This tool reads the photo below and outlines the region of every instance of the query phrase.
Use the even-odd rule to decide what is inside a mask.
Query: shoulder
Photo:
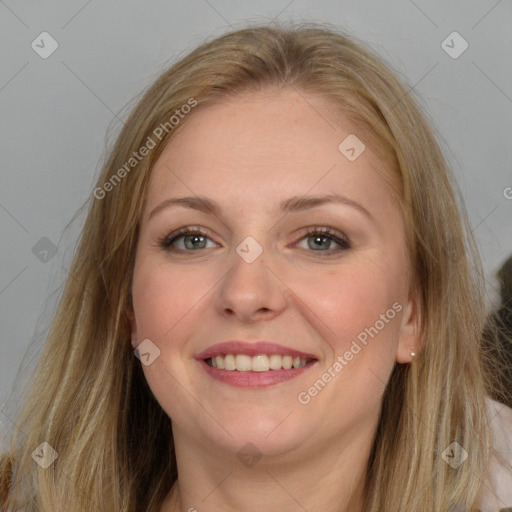
[[[512,409],[500,403],[487,398],[488,413],[491,436],[492,448],[491,458],[488,477],[483,487],[480,504],[480,508],[482,512],[497,512],[508,507],[512,507]]]

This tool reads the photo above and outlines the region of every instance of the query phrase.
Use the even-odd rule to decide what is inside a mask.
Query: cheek
[[[337,270],[332,270],[317,273],[313,276],[295,281],[294,290],[298,296],[302,298],[319,320],[324,323],[330,334],[329,338],[336,353],[345,348],[346,344],[369,328],[377,323],[377,327],[382,331],[386,330],[389,334],[396,335],[398,325],[396,308],[392,308],[393,303],[400,302],[402,295],[402,283],[388,268],[364,264],[364,265],[341,267]],[[381,315],[384,315],[385,328],[381,328],[382,324]]]
[[[200,308],[203,300],[207,300],[207,292],[213,288],[215,281],[196,268],[182,266],[178,269],[174,266],[157,263],[151,263],[147,260],[135,266],[132,294],[139,341],[146,338],[154,340],[157,345],[166,350],[178,347],[182,344],[182,337],[175,334],[180,331],[181,324],[186,324],[186,317],[193,316],[195,308]],[[172,339],[172,346],[167,342]]]
[[[353,264],[317,273],[309,278],[302,278],[294,283],[294,290],[307,306],[300,311],[322,336],[324,341],[330,345],[331,353],[314,374],[298,396],[299,401],[312,411],[330,411],[328,423],[333,430],[354,427],[379,409],[386,383],[395,364],[402,305],[400,300],[401,286],[397,278],[397,272],[392,272],[381,265],[373,265],[365,261],[363,265]]]
[[[150,389],[162,408],[171,419],[182,417],[184,413],[199,423],[208,421],[201,408],[191,410],[189,390],[194,390],[194,383],[183,365],[183,361],[191,357],[191,347],[187,344],[194,327],[198,325],[198,316],[203,300],[208,300],[207,290],[212,288],[207,276],[196,269],[172,266],[143,257],[136,263],[132,288],[133,302],[139,343],[148,338],[161,352],[149,365],[141,365]]]
[[[303,294],[309,294],[309,304],[313,305],[315,314],[328,329],[324,330],[324,339],[331,347],[332,353],[322,370],[324,372],[330,369],[330,373],[336,375],[329,392],[324,395],[325,403],[350,404],[355,407],[378,406],[384,387],[395,364],[403,306],[402,287],[397,281],[395,275],[384,273],[383,269],[366,266],[359,271],[353,268],[349,271],[329,272],[321,276],[316,275],[315,286],[305,284]]]
[[[333,380],[328,390],[316,404],[321,407],[331,407],[335,404],[342,408],[348,404],[356,408],[361,407],[358,414],[363,414],[367,407],[378,407],[385,385],[395,364],[400,322],[403,308],[402,285],[399,275],[404,273],[389,265],[373,264],[368,259],[364,263],[341,266],[337,269],[316,273],[312,278],[297,280],[294,289],[311,311],[304,313],[330,347],[330,352],[311,385],[327,371],[325,378]],[[316,389],[310,388],[313,394],[317,393]]]

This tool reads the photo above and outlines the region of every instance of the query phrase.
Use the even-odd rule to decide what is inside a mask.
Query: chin
[[[218,428],[214,431],[216,435],[212,436],[213,430],[199,433],[200,438],[207,440],[221,449],[239,456],[243,455],[245,451],[254,451],[266,457],[282,456],[305,448],[313,438],[314,432],[320,430],[316,428],[310,428],[302,422],[298,423],[298,416],[292,411],[282,411],[278,416],[274,412],[266,414],[260,410],[249,415],[244,419],[240,418],[228,421],[223,418],[218,418],[226,427],[228,433]]]

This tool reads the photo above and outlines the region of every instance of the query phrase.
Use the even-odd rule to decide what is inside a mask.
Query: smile
[[[316,355],[267,341],[249,342],[235,340],[211,346],[194,357],[210,377],[223,383],[236,387],[244,387],[254,389],[275,385],[297,377],[308,370],[319,361]]]
[[[218,355],[205,360],[206,364],[210,367],[228,371],[249,372],[264,372],[280,370],[290,370],[304,367],[313,360],[308,358],[294,357],[290,355],[272,354],[261,354],[254,356],[243,354],[227,354],[225,355]]]

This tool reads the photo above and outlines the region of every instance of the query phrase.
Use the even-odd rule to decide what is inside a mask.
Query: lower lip
[[[215,379],[236,387],[257,388],[272,386],[292,379],[302,374],[315,364],[316,360],[300,368],[285,370],[271,370],[263,372],[255,372],[253,371],[243,372],[235,370],[224,370],[211,367],[202,359],[200,363],[209,375]]]

